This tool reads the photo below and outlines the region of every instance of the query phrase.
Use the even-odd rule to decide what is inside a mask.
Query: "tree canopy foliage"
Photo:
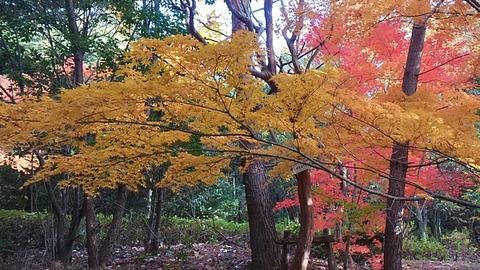
[[[386,160],[382,154],[382,149],[388,149],[393,141],[409,141],[417,151],[435,151],[458,159],[473,166],[479,163],[476,125],[478,102],[476,97],[451,88],[440,89],[436,81],[423,83],[416,95],[407,98],[401,91],[398,84],[393,81],[386,92],[364,94],[356,89],[363,85],[348,72],[332,63],[325,62],[321,68],[296,75],[280,74],[271,79],[279,88],[275,95],[265,94],[263,83],[248,73],[256,64],[251,55],[261,53],[256,36],[242,31],[226,41],[205,45],[186,36],[176,36],[160,40],[142,40],[135,44],[129,55],[131,62],[122,68],[123,81],[100,83],[87,86],[52,97],[32,98],[19,105],[2,105],[5,141],[43,148],[54,145],[75,145],[79,150],[78,154],[63,156],[51,155],[49,168],[34,177],[38,180],[59,172],[68,172],[72,174],[66,184],[82,186],[93,193],[100,187],[112,187],[119,183],[126,183],[133,189],[140,184],[141,170],[148,163],[171,163],[164,185],[193,185],[199,182],[210,183],[221,176],[232,158],[240,155],[264,159],[276,165],[269,173],[278,176],[289,177],[293,164],[299,162],[334,173],[332,168],[340,161],[355,162],[364,175],[362,185],[378,176],[385,176]],[[194,135],[199,136],[202,143],[201,149],[191,149],[179,142],[188,142]],[[257,144],[262,147],[246,150],[240,145],[247,142]]]

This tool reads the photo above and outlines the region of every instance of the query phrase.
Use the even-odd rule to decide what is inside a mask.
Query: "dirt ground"
[[[246,269],[250,261],[250,257],[249,250],[242,247],[226,245],[212,244],[194,244],[189,246],[181,245],[166,247],[161,247],[159,255],[153,256],[148,256],[143,252],[143,248],[135,247],[121,247],[116,249],[106,269],[193,269],[197,270],[236,269]],[[52,260],[51,257],[42,251],[30,251],[20,253],[4,254],[0,263],[0,269],[9,270],[7,269],[52,270],[68,270],[85,269],[87,264],[87,255],[85,251],[74,251],[73,261],[71,265],[66,267]],[[404,270],[411,270],[416,269],[425,270],[480,270],[480,262],[448,261],[404,261]],[[325,261],[313,258],[310,262],[309,269],[328,269]],[[348,268],[354,270],[369,269],[368,267],[359,265],[353,265]]]

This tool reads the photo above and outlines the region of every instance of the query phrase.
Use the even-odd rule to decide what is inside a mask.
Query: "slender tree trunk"
[[[239,199],[237,205],[237,212],[236,219],[237,223],[239,223],[243,222],[244,218],[242,216],[243,210],[245,205],[244,201]],[[239,168],[236,168],[235,171],[234,176],[233,183],[235,187],[234,190],[236,190],[236,187],[239,186],[243,186],[243,176],[241,172],[240,173]],[[234,198],[238,198],[239,197],[235,192],[234,197]]]
[[[414,203],[413,201],[413,209],[418,226],[418,238],[422,241],[426,241],[427,239],[427,216],[423,206],[422,208],[416,200]]]
[[[96,269],[100,267],[104,267],[107,263],[112,251],[115,240],[117,238],[120,231],[123,214],[128,195],[128,190],[125,185],[120,185],[118,189],[115,212],[112,221],[109,226],[109,229],[105,238],[102,242],[99,250],[98,248],[97,239],[98,225],[93,198],[89,198],[86,194],[84,203],[85,205],[86,227],[88,262],[89,268]]]
[[[163,204],[165,189],[163,188],[158,188],[156,201],[155,210],[155,217],[153,227],[154,232],[154,236],[156,236],[151,239],[150,250],[152,252],[158,252],[159,244],[159,238],[161,221],[161,217],[163,210]]]
[[[425,216],[422,216],[421,222],[420,220],[419,223],[419,237],[421,241],[427,241],[427,221]]]
[[[435,202],[433,202],[432,206],[431,204],[431,209],[430,216],[431,214],[430,221],[430,229],[433,237],[438,241],[440,236],[439,236],[437,227],[438,221],[437,207]]]
[[[145,252],[149,253],[153,252],[150,249],[150,244],[152,240],[155,236],[153,227],[154,227],[155,212],[156,200],[158,191],[158,187],[150,186],[149,184],[148,189],[148,219],[145,226],[146,234],[146,236],[144,242]]]
[[[155,253],[158,251],[159,241],[159,237],[161,221],[161,217],[163,209],[163,204],[165,189],[156,187],[156,183],[162,179],[168,167],[166,164],[159,166],[151,165],[151,169],[143,171],[147,181],[147,186],[149,195],[148,210],[149,215],[145,226],[146,234],[144,245],[146,253]]]
[[[115,210],[114,214],[113,219],[109,226],[109,229],[105,238],[102,242],[99,252],[98,257],[98,261],[99,265],[103,267],[107,264],[113,249],[113,245],[120,232],[123,215],[128,195],[128,188],[124,185],[120,185],[118,188],[117,198],[116,199]]]
[[[66,215],[67,201],[66,197],[68,190],[62,191],[60,202],[55,194],[51,180],[50,180],[45,183],[47,194],[52,206],[55,220],[55,225],[56,239],[54,255],[58,260],[64,263],[68,263],[71,261],[71,257],[73,246],[79,234],[79,226],[85,214],[84,207],[80,207],[80,190],[78,187],[74,192],[74,200],[72,208],[70,226],[67,232],[66,229]],[[34,154],[39,161],[40,169],[44,167],[45,163],[45,160],[43,156],[38,150],[34,150]]]
[[[314,213],[313,200],[311,192],[311,187],[312,185],[310,177],[310,170],[307,169],[296,174],[300,209],[300,228],[296,251],[293,263],[291,267],[294,270],[303,270],[307,269],[314,233],[313,229],[314,221]]]
[[[97,230],[97,221],[95,213],[95,206],[93,200],[93,198],[89,198],[88,195],[85,195],[84,203],[85,205],[86,227],[86,242],[88,258],[88,267],[92,269],[99,269],[98,252],[98,248],[96,236]]]
[[[25,210],[30,213],[34,213],[34,212],[38,211],[37,200],[37,189],[35,185],[29,185],[25,190],[26,195],[27,199],[27,204],[26,202]]]
[[[403,239],[402,234],[402,223],[404,202],[396,200],[388,199],[386,214],[387,218],[385,232],[384,259],[384,270],[398,270],[402,269],[402,243]],[[405,193],[405,178],[408,166],[408,145],[396,143],[393,148],[390,164],[390,178],[388,190],[388,194],[394,196],[403,197]]]
[[[343,259],[343,270],[348,270],[350,257],[349,251],[351,242],[351,236],[350,234],[346,236],[345,242],[345,246],[344,253],[345,253]]]
[[[145,34],[148,33],[148,30],[150,22],[148,18],[146,16],[143,20],[142,25],[143,31],[145,31],[144,35]],[[146,11],[150,9],[149,4],[148,6],[147,0],[142,0],[142,7],[143,11]]]
[[[161,217],[163,210],[163,204],[165,189],[161,188],[153,187],[153,194],[154,200],[152,200],[152,204],[148,222],[146,230],[147,230],[147,238],[145,242],[145,248],[147,253],[154,253],[158,252],[159,242],[159,238],[161,221]]]
[[[71,215],[71,220],[68,232],[61,240],[61,246],[58,247],[57,251],[58,255],[58,259],[62,262],[67,263],[71,262],[73,246],[79,235],[80,224],[85,214],[84,208],[80,203],[80,192],[81,194],[80,188],[76,188],[74,192],[74,200]]]
[[[69,253],[64,246],[66,238],[66,222],[67,224],[66,217],[66,203],[67,199],[65,198],[67,190],[60,190],[60,198],[59,202],[55,199],[58,204],[58,209],[54,211],[55,222],[56,240],[56,249],[55,253],[57,257],[60,261],[67,262],[69,261],[68,254]],[[50,182],[47,186],[48,186],[48,193],[53,197],[53,189]]]
[[[262,160],[254,160],[247,169],[244,175],[245,188],[248,216],[250,235],[250,242],[252,257],[251,269],[256,270],[264,270],[277,269],[279,266],[279,256],[276,243],[277,237],[273,213],[273,204],[269,189],[269,184],[266,175],[266,171]]]
[[[73,88],[83,84],[84,75],[83,72],[83,65],[85,50],[85,44],[81,44],[86,41],[86,35],[88,32],[88,24],[86,21],[84,26],[83,33],[81,33],[77,24],[77,17],[75,13],[75,8],[73,0],[65,0],[65,8],[67,16],[68,24],[68,28],[71,36],[69,40],[71,44],[71,52],[73,53],[74,61]]]
[[[402,231],[403,201],[389,199],[387,202],[384,253],[384,270],[402,270],[402,244],[403,238]],[[414,23],[412,31],[406,65],[402,85],[402,89],[405,94],[409,96],[413,95],[416,91],[418,83],[418,77],[420,73],[420,67],[426,31],[425,21],[423,24]],[[395,142],[393,148],[390,163],[390,169],[388,194],[397,197],[405,197],[405,184],[406,174],[408,167],[408,142]]]
[[[414,23],[412,28],[412,32],[407,59],[405,70],[402,83],[402,89],[404,93],[408,96],[413,95],[416,91],[418,83],[418,79],[420,72],[420,68],[425,38],[426,30],[426,22],[422,24]]]
[[[64,249],[64,242],[65,238],[64,237],[66,229],[66,216],[63,214],[54,214],[54,216],[55,222],[54,222],[56,237],[55,249],[56,249],[54,253],[58,260],[62,262],[68,262],[69,260],[68,255],[68,251]]]
[[[84,76],[83,71],[84,53],[82,52],[75,52],[74,55],[74,84],[75,86],[79,86],[83,84]]]

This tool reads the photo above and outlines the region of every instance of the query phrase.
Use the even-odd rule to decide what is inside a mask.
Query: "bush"
[[[34,248],[45,248],[48,240],[46,238],[47,232],[51,232],[50,215],[43,213],[28,213],[23,211],[11,210],[6,210],[0,209],[0,250],[7,252],[23,250]]]
[[[475,259],[476,257],[476,253],[478,249],[473,245],[470,239],[468,232],[461,232],[455,230],[448,236],[443,236],[442,241],[447,248],[449,257],[454,260]]]
[[[248,238],[248,223],[238,223],[216,219],[218,220],[187,219],[175,217],[168,217],[163,220],[160,232],[160,239],[166,244],[177,244],[182,243],[187,244],[203,242],[204,243],[208,242],[213,243],[225,242],[232,241],[238,243],[246,243]]]
[[[244,245],[248,242],[248,224],[231,222],[223,220],[215,220],[189,219],[174,217],[164,217],[162,223],[160,230],[160,241],[167,245],[186,244],[191,244],[201,242],[206,242],[215,243],[232,241]],[[44,213],[37,213],[33,214],[22,211],[12,210],[4,210],[0,209],[0,250],[4,252],[10,252],[31,249],[45,249],[48,244],[52,241],[52,215]],[[122,223],[121,232],[116,240],[116,245],[123,246],[135,246],[142,245],[145,237],[145,219],[139,216],[129,216],[124,218]],[[99,240],[105,236],[108,226],[112,219],[112,216],[106,216],[101,214],[97,216],[100,223]],[[85,244],[85,233],[84,222],[81,222],[80,236],[76,244],[76,248],[83,249]]]
[[[284,237],[283,236],[284,231],[288,230],[295,234],[297,234],[299,231],[300,227],[300,223],[292,221],[288,220],[290,219],[285,218],[278,222],[276,222],[276,230],[280,235],[280,237]]]
[[[0,165],[0,208],[5,209],[22,209],[25,205],[25,200],[23,197],[23,193],[20,189],[24,181],[25,176],[16,170],[9,166],[5,165]]]
[[[173,216],[174,217],[162,217],[162,221],[159,234],[160,242],[166,245],[175,245],[183,243],[187,245],[200,242],[207,243],[207,242],[214,243],[226,242],[228,244],[228,240],[241,244],[246,244],[248,241],[248,223],[237,223],[219,219],[190,219]],[[126,216],[123,220],[120,234],[116,240],[116,245],[123,246],[134,246],[143,245],[146,231],[145,227],[146,222],[145,217],[139,216]],[[111,222],[112,216],[97,215],[99,220],[101,229],[98,235],[99,239],[103,238],[110,222]],[[84,236],[82,233],[80,241],[84,241]],[[83,246],[83,242],[78,243]],[[82,230],[84,226],[82,222]]]
[[[405,240],[403,247],[404,257],[408,259],[421,260],[445,260],[448,256],[448,251],[446,247],[439,242],[435,240],[428,240],[424,241],[418,240]]]

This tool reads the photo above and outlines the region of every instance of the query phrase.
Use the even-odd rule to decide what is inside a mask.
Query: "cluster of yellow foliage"
[[[160,40],[142,40],[136,43],[128,56],[132,60],[119,72],[125,76],[121,82],[102,82],[67,91],[56,97],[31,98],[15,105],[0,104],[0,139],[6,148],[16,146],[39,150],[47,155],[47,164],[30,182],[40,181],[58,173],[68,173],[72,176],[62,184],[66,186],[82,186],[86,192],[93,194],[101,188],[112,188],[121,183],[134,190],[143,183],[142,169],[150,164],[170,164],[163,186],[195,185],[200,182],[213,183],[222,176],[234,157],[263,158],[275,164],[270,175],[290,178],[294,163],[302,162],[316,168],[330,169],[343,160],[358,162],[358,168],[383,172],[388,168],[387,159],[373,158],[367,149],[389,149],[394,141],[409,141],[413,148],[439,151],[478,166],[480,162],[480,145],[475,124],[478,119],[479,99],[462,91],[431,92],[427,85],[411,97],[405,97],[398,84],[393,83],[387,93],[370,96],[357,92],[358,83],[349,74],[333,63],[326,62],[322,68],[295,75],[279,74],[272,79],[278,87],[278,92],[270,95],[264,91],[264,82],[250,75],[249,71],[256,68],[257,62],[253,56],[262,54],[255,35],[248,32],[238,32],[230,40],[204,45],[187,36],[175,36]],[[78,153],[71,155],[57,155],[51,150],[65,145],[78,147]],[[200,137],[201,149],[192,149],[189,143],[192,136]],[[86,143],[86,134],[95,134],[94,142]],[[244,147],[252,143],[257,147]]]

